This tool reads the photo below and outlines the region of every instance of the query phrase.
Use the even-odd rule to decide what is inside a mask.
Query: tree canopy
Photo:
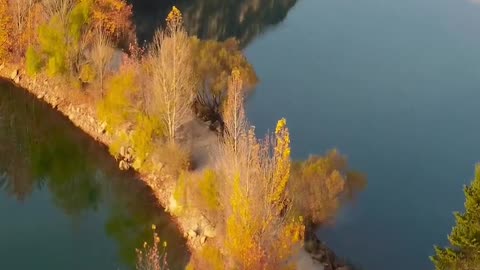
[[[471,184],[464,188],[466,200],[464,205],[466,210],[462,213],[456,212],[455,215],[456,224],[453,228],[448,238],[450,246],[446,248],[435,247],[435,255],[431,258],[437,270],[480,270],[480,164],[477,164],[474,179]]]

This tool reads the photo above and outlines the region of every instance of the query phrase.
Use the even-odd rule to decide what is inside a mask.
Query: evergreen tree
[[[480,164],[476,165],[475,177],[471,184],[465,187],[464,191],[466,198],[464,213],[455,213],[456,224],[453,228],[451,233],[448,237],[451,247],[445,248],[435,247],[436,255],[431,258],[437,270],[480,270]]]

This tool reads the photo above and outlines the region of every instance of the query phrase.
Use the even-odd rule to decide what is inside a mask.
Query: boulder
[[[189,230],[187,233],[188,238],[191,238],[192,239],[197,237],[197,232],[193,230]]]
[[[11,74],[10,77],[12,80],[16,80],[15,79],[19,73],[19,70],[18,69],[14,69]]]
[[[19,84],[20,82],[20,77],[18,74],[13,80],[15,84]]]
[[[107,126],[106,122],[103,122],[100,126],[100,133],[103,133],[101,134],[105,133]]]
[[[202,231],[204,236],[211,238],[215,237],[216,236],[216,232],[215,227],[211,226],[213,225],[207,224],[203,227]]]
[[[52,97],[51,104],[54,109],[55,109],[57,108],[59,103],[59,99],[54,97],[53,99]]]
[[[122,170],[128,170],[129,168],[129,167],[128,163],[123,160],[122,159],[119,163],[119,169]]]
[[[206,236],[202,236],[200,239],[200,243],[203,244],[206,242],[207,237]]]

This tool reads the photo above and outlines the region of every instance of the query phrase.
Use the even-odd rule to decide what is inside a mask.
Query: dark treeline
[[[254,38],[270,27],[275,25],[284,20],[291,8],[295,6],[297,0],[271,0],[263,1],[241,0],[228,1],[214,0],[172,0],[160,1],[138,0],[130,0],[129,3],[133,4],[134,20],[137,27],[137,33],[140,40],[151,40],[157,27],[164,26],[164,20],[173,5],[177,6],[182,11],[185,23],[185,27],[188,33],[202,39],[209,39],[223,41],[229,38],[235,38],[239,41],[242,48],[246,47]]]

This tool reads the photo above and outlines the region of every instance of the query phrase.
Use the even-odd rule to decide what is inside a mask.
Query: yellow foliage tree
[[[225,191],[229,195],[226,210],[226,258],[231,258],[232,269],[292,269],[296,266],[291,259],[295,252],[300,246],[304,232],[303,220],[290,215],[288,210],[291,208],[287,188],[290,178],[291,161],[290,156],[290,137],[285,118],[278,122],[273,140],[268,137],[261,142],[256,138],[253,128],[247,129],[247,121],[242,119],[239,124],[243,110],[243,102],[236,102],[239,98],[235,96],[236,87],[230,87],[224,112],[227,116],[226,127],[230,126],[225,135],[224,145],[226,157],[222,161],[229,163],[224,168],[223,172],[226,178],[234,181],[227,181]],[[235,82],[235,72],[232,76],[232,82]]]
[[[286,187],[290,177],[290,168],[291,164],[290,155],[290,138],[289,131],[286,124],[286,120],[287,119],[283,118],[278,121],[276,128],[275,133],[276,142],[274,150],[274,155],[275,169],[273,177],[271,186],[272,190],[270,194],[270,199],[272,204],[278,207],[282,207],[281,205],[285,196]]]
[[[237,174],[233,180],[233,188],[230,200],[232,214],[227,218],[227,232],[226,245],[228,252],[228,256],[233,260],[233,264],[240,269],[262,269],[262,263],[264,255],[264,251],[260,245],[259,240],[260,225],[253,212],[252,204],[241,185],[240,175]]]

